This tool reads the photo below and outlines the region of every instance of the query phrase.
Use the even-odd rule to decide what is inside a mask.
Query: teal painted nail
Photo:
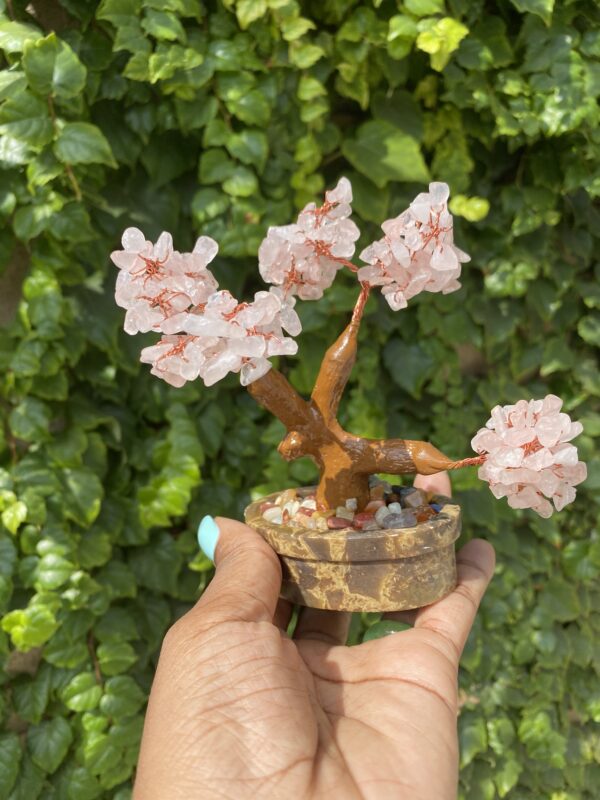
[[[214,562],[214,557],[216,545],[220,534],[220,531],[217,524],[212,516],[208,515],[201,520],[198,530],[197,537],[200,548],[207,557]]]

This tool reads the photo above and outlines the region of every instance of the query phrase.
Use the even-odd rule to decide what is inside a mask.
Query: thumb
[[[189,613],[200,627],[207,629],[226,621],[272,622],[281,586],[281,567],[276,554],[257,532],[240,522],[220,517],[216,519],[205,517],[199,525],[198,538],[201,549],[215,561],[216,569],[213,579],[194,608]]]

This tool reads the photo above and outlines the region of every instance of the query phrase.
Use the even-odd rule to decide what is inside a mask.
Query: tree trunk
[[[403,474],[408,473],[431,474],[447,469],[452,469],[472,463],[481,463],[481,459],[466,459],[457,463],[426,442],[399,439],[373,440],[355,436],[342,429],[336,417],[341,398],[356,358],[358,329],[369,292],[368,287],[363,286],[350,323],[337,340],[328,350],[323,360],[310,401],[304,400],[289,383],[285,377],[274,368],[248,386],[249,393],[264,407],[280,419],[289,431],[278,447],[282,457],[289,461],[305,456],[311,457],[321,471],[317,492],[317,504],[320,509],[329,509],[344,505],[347,499],[356,497],[360,511],[369,501],[368,476],[379,473]]]

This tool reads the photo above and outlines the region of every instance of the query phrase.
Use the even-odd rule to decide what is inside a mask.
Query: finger
[[[273,624],[285,632],[289,625],[293,610],[293,606],[288,600],[279,599],[276,608],[273,620]]]
[[[216,568],[214,576],[198,602],[189,613],[190,618],[196,617],[203,628],[211,627],[225,621],[272,622],[276,609],[281,583],[281,568],[277,556],[257,532],[240,522],[220,517],[215,520],[209,517],[203,520],[199,529],[199,541],[203,550],[210,556],[213,549]]]
[[[448,647],[450,656],[458,664],[481,600],[494,572],[495,556],[493,547],[487,542],[481,539],[474,539],[467,543],[457,555],[457,585],[454,591],[444,599],[420,610],[416,615],[415,630],[429,630],[438,634],[445,642]]]
[[[335,645],[342,645],[346,643],[352,615],[347,612],[331,611],[308,608],[301,608],[294,636],[295,640],[316,640]]]
[[[449,476],[447,471],[444,471],[430,475],[416,475],[413,483],[414,487],[424,491],[439,494],[448,497],[452,497],[452,488]]]

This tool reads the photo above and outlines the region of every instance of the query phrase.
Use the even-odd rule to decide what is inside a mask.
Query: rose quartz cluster
[[[445,183],[435,182],[430,184],[428,193],[420,193],[405,211],[395,218],[384,222],[382,226],[385,236],[369,246],[359,255],[368,265],[358,271],[359,280],[370,284],[382,286],[382,293],[393,311],[407,307],[407,301],[422,291],[449,293],[460,288],[459,278],[462,264],[471,258],[453,244],[453,219],[447,208],[449,188]]]
[[[110,257],[120,270],[116,284],[115,298],[118,305],[127,309],[124,327],[129,334],[161,329],[165,319],[194,305],[204,303],[218,287],[217,281],[207,267],[219,250],[215,241],[205,236],[198,238],[191,254],[174,251],[172,237],[168,232],[161,233],[155,245],[146,240],[144,234],[138,228],[127,228],[122,237],[123,250],[113,252]]]
[[[341,177],[335,189],[326,192],[324,205],[318,208],[315,203],[308,204],[299,215],[296,224],[270,227],[258,251],[260,274],[266,282],[281,287],[286,296],[295,295],[304,300],[315,300],[321,298],[325,289],[330,287],[337,272],[354,253],[356,241],[360,234],[359,229],[349,217],[351,213],[352,189],[349,180]]]
[[[574,486],[585,480],[587,474],[586,465],[578,459],[577,448],[568,442],[582,432],[581,422],[572,422],[568,414],[561,412],[562,400],[551,393],[542,400],[520,400],[516,405],[495,406],[485,428],[480,429],[471,442],[475,451],[485,456],[485,460],[478,473],[480,478],[489,482],[491,491],[497,498],[506,497],[512,508],[531,508],[543,517],[550,517],[554,509],[548,499],[552,500],[557,511],[575,499],[576,493]]]
[[[127,309],[125,330],[131,334],[153,330],[166,334],[157,344],[144,349],[141,354],[141,362],[153,364],[151,372],[176,387],[199,377],[209,386],[226,376],[229,372],[240,373],[241,384],[246,385],[265,374],[270,367],[269,356],[296,354],[297,344],[283,333],[284,329],[293,336],[301,331],[300,321],[294,309],[295,297],[285,297],[279,288],[258,292],[252,303],[239,303],[228,291],[217,291],[218,285],[207,265],[217,253],[218,245],[208,237],[199,237],[191,254],[174,251],[171,235],[164,231],[153,246],[138,229],[128,228],[122,236],[123,250],[112,253],[111,258],[120,269],[115,292],[117,304]]]

